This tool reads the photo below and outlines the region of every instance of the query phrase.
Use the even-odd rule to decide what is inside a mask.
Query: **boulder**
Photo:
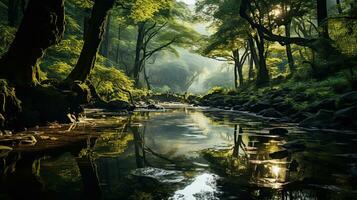
[[[341,109],[335,112],[334,117],[334,121],[333,125],[337,128],[345,128],[357,130],[357,106],[353,106],[347,108]]]
[[[259,102],[253,105],[249,108],[249,111],[256,113],[257,113],[263,110],[267,109],[271,107],[271,104],[267,102]]]
[[[306,119],[312,116],[312,114],[308,112],[305,112],[301,111],[299,112],[294,114],[290,116],[292,122],[297,123],[301,122]]]
[[[324,100],[323,100],[317,103],[313,104],[307,108],[307,111],[312,112],[318,112],[318,111],[323,109],[326,110],[335,110],[336,108],[336,101],[333,99],[326,99]]]
[[[278,111],[277,111],[273,108],[270,108],[263,110],[258,113],[258,114],[263,116],[266,117],[280,118],[283,117],[283,114]]]
[[[284,103],[286,102],[280,102],[282,103],[277,103],[272,106],[278,111],[284,114],[290,115],[296,112],[296,109],[290,104]]]
[[[125,101],[117,100],[112,101],[108,102],[106,106],[105,105],[105,109],[116,111],[119,110],[129,110],[129,111],[133,110],[133,106],[127,102]]]
[[[307,94],[303,93],[298,93],[294,95],[293,98],[295,101],[300,102],[307,101],[309,98]]]
[[[150,104],[150,106],[149,104],[147,108],[149,109],[156,110],[164,110],[165,108],[159,105],[153,104]]]
[[[340,96],[338,103],[339,107],[340,108],[344,108],[349,107],[355,105],[357,105],[357,91],[351,91],[353,92],[346,93]]]
[[[271,99],[273,100],[271,100],[273,104],[282,104],[280,103],[284,102],[285,98],[284,100],[284,97],[280,96],[276,97]]]
[[[231,108],[234,110],[239,110],[243,107],[240,105],[236,105]]]
[[[300,122],[300,126],[307,127],[311,127],[324,128],[329,127],[334,120],[334,112],[332,111],[324,110],[320,110],[318,113]]]

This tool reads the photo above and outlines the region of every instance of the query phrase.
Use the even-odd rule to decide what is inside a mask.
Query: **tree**
[[[204,55],[217,60],[221,61],[225,61],[234,64],[234,85],[236,89],[244,84],[243,71],[243,66],[249,54],[248,41],[248,36],[249,28],[246,22],[240,18],[237,12],[237,8],[233,1],[216,2],[206,1],[199,1],[198,6],[198,12],[204,12],[208,10],[212,11],[213,7],[216,6],[213,16],[214,16],[214,21],[212,25],[216,27],[216,32],[210,37],[209,42],[204,48],[203,53]],[[203,14],[206,19],[210,20],[211,11]]]
[[[88,77],[95,64],[97,53],[99,49],[101,41],[102,41],[104,33],[106,21],[108,17],[110,11],[114,6],[115,0],[96,0],[93,6],[91,17],[89,21],[88,29],[85,36],[84,41],[84,45],[76,66],[69,75],[66,80],[70,82],[77,80],[84,82]]]
[[[42,2],[34,0],[30,0],[27,7],[24,17],[17,32],[14,40],[9,49],[1,59],[0,62],[1,69],[0,70],[0,77],[8,80],[13,84],[17,86],[29,86],[38,84],[38,70],[38,61],[44,54],[44,50],[53,45],[58,43],[62,39],[64,31],[64,0],[57,0]]]
[[[95,0],[92,10],[91,17],[89,21],[88,28],[84,37],[84,45],[81,54],[75,67],[69,75],[66,80],[66,82],[69,82],[77,80],[82,81],[82,82],[86,80],[94,66],[98,50],[103,39],[105,32],[105,27],[108,17],[110,11],[114,6],[116,2],[119,8],[123,9],[128,10],[129,16],[133,19],[140,22],[146,20],[150,18],[163,7],[170,3],[170,1],[160,0],[162,1],[145,0],[147,1],[139,0],[127,1],[103,0]]]
[[[175,6],[170,6],[160,11],[152,18],[148,20],[137,23],[137,35],[134,66],[131,74],[135,81],[135,84],[138,88],[140,81],[140,73],[144,71],[144,77],[149,89],[150,85],[145,71],[146,62],[156,54],[164,50],[168,50],[176,53],[176,50],[171,46],[186,46],[191,45],[191,47],[195,47],[195,41],[199,39],[199,34],[190,27],[185,24],[191,14],[186,6],[182,3],[175,2]],[[182,16],[182,13],[186,13],[189,15]]]

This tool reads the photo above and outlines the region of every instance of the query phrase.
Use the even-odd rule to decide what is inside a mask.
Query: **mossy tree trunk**
[[[111,38],[110,30],[111,24],[111,17],[109,13],[105,27],[105,33],[103,39],[103,41],[101,45],[100,52],[101,50],[101,55],[109,59],[110,59],[109,50],[110,50]]]
[[[317,17],[318,25],[320,29],[320,36],[325,38],[329,38],[328,19],[327,21],[328,16],[327,1],[328,0],[317,0]]]
[[[145,32],[145,22],[142,22],[138,24],[138,32],[136,45],[135,58],[134,68],[133,69],[132,76],[135,81],[135,86],[139,87],[140,73],[142,64],[142,52],[144,44]]]
[[[255,38],[256,43],[258,51],[258,70],[256,84],[259,85],[264,85],[268,83],[270,79],[269,74],[267,67],[266,61],[265,50],[265,42],[263,34],[260,30],[257,30],[258,33]]]
[[[253,37],[250,34],[248,37],[248,44],[250,51],[250,69],[249,73],[250,79],[254,79],[254,73],[253,66],[254,64],[257,69],[258,64],[259,65],[258,61],[258,57],[255,46]]]
[[[289,68],[291,73],[293,74],[296,70],[294,58],[292,53],[292,49],[291,44],[287,44],[286,47],[286,53],[288,61]],[[291,37],[291,21],[285,24],[285,33],[286,37]]]
[[[38,82],[36,75],[38,71],[38,61],[43,55],[45,50],[49,47],[57,43],[62,39],[64,31],[64,0],[56,0],[46,1],[30,0],[24,13],[24,17],[16,34],[15,38],[8,51],[0,60],[0,77],[8,80],[16,86],[27,86],[36,85]]]
[[[114,6],[115,0],[95,0],[90,19],[87,32],[85,38],[84,45],[77,63],[75,67],[69,75],[66,80],[66,82],[72,82],[77,80],[84,82],[89,76],[91,71],[94,67],[98,50],[103,39],[103,36],[105,32],[105,27],[108,16],[110,11]]]

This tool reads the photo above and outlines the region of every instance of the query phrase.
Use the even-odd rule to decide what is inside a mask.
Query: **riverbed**
[[[66,148],[61,148],[43,153],[34,152],[18,153],[14,150],[1,166],[2,180],[0,190],[0,199],[19,199],[23,198],[46,199],[166,199],[174,200],[223,199],[357,199],[357,133],[348,131],[320,130],[308,130],[299,128],[296,124],[282,123],[273,119],[256,117],[245,113],[215,109],[180,106],[172,106],[164,110],[139,110],[129,115],[99,110],[87,110],[80,122],[74,125],[54,124],[48,126],[31,129],[24,133],[40,135],[44,138],[54,141],[61,138],[44,137],[53,133],[67,135],[80,135],[85,133],[91,135],[84,144],[76,144]],[[284,129],[289,133],[279,133]]]

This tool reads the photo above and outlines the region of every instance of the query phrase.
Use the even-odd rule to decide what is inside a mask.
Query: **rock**
[[[120,110],[131,110],[133,106],[128,103],[129,102],[118,100],[114,100],[116,101],[111,101],[107,103],[106,109],[115,111]]]
[[[151,104],[148,106],[148,109],[157,110],[164,110],[165,108],[159,105]]]
[[[269,154],[270,158],[275,159],[283,159],[289,156],[290,153],[286,150],[281,150],[283,151],[280,151]]]
[[[302,93],[298,93],[294,95],[293,98],[295,101],[300,102],[306,101],[310,98],[306,95],[308,94]]]
[[[269,133],[275,135],[284,136],[288,134],[288,130],[283,128],[276,128],[269,130]]]
[[[240,105],[235,105],[235,107],[234,105],[232,109],[235,110],[239,110],[243,107]]]
[[[273,108],[270,108],[263,110],[258,113],[258,114],[263,116],[266,117],[280,118],[283,117],[283,114],[278,111],[277,111]]]
[[[338,103],[339,107],[339,108],[343,108],[355,105],[357,105],[357,91],[351,91],[353,92],[346,93],[340,96]]]
[[[257,113],[265,109],[267,109],[271,107],[270,103],[266,102],[259,102],[253,105],[249,108],[249,111],[256,113]]]
[[[314,104],[308,107],[307,111],[312,112],[314,113],[319,111],[320,110],[324,109],[325,110],[335,110],[336,108],[336,101],[333,99],[326,99],[322,101]]]
[[[307,112],[305,112],[301,111],[297,113],[290,116],[292,122],[298,123],[312,116],[312,114]]]
[[[354,106],[350,107],[336,111],[335,114],[335,119],[339,119],[346,120],[353,118],[351,119],[356,119],[357,115],[357,106]]]
[[[334,112],[332,111],[324,110],[320,110],[318,113],[300,122],[300,126],[307,127],[311,127],[324,128],[329,127],[334,120]]]
[[[337,128],[347,128],[356,130],[357,128],[357,106],[354,106],[346,108],[336,111],[334,115],[334,121],[333,125]]]
[[[282,104],[280,103],[284,102],[284,97],[280,96],[278,96],[272,99],[272,101],[273,104]]]
[[[292,115],[290,114],[296,113],[296,109],[293,106],[293,105],[285,103],[286,102],[283,102],[274,104],[273,105],[272,107],[273,107],[278,111],[282,113],[288,115]]]

